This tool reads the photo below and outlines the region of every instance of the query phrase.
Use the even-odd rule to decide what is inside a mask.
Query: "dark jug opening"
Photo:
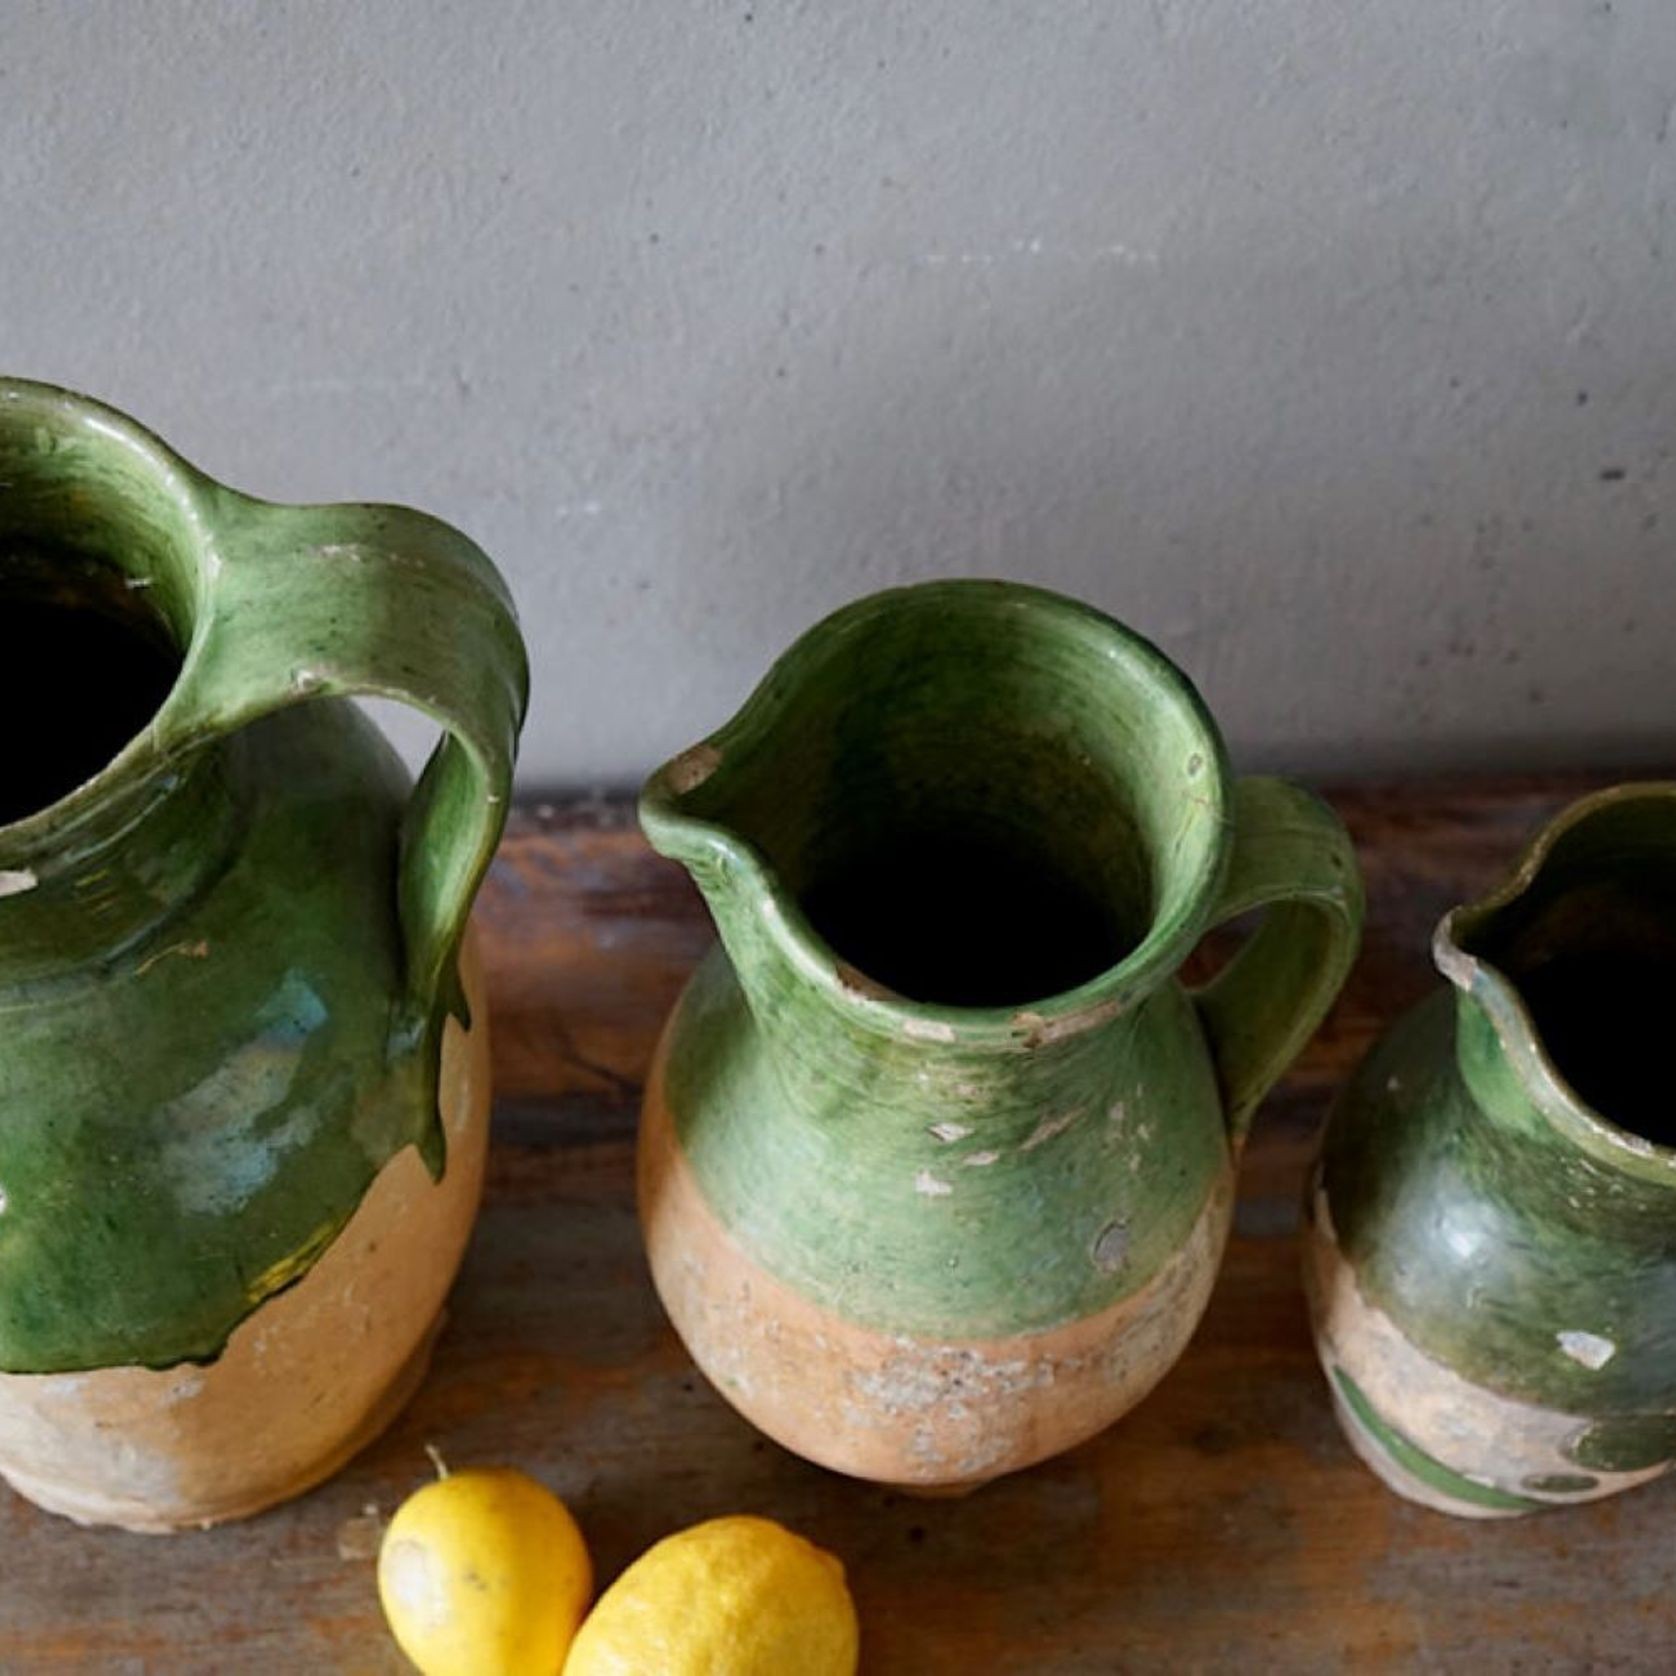
[[[973,832],[977,822],[944,815],[941,820],[877,824],[853,848],[825,862],[798,897],[815,931],[843,958],[874,982],[914,1001],[965,1007],[1018,1005],[1076,988],[1117,964],[1136,946],[1146,926],[1130,924],[1106,882],[1017,838]]]
[[[0,757],[0,827],[40,812],[98,775],[148,723],[163,703],[180,673],[184,655],[167,620],[147,601],[147,578],[128,575],[111,563],[69,547],[23,537],[0,537],[0,716],[5,718]]]
[[[1676,1021],[1676,947],[1659,951],[1581,950],[1559,957],[1529,972],[1519,984],[1549,1058],[1580,1098],[1609,1121],[1660,1146],[1676,1145],[1676,1110],[1669,1075],[1666,1035]],[[1667,927],[1676,933],[1676,915]]]
[[[1461,931],[1460,947],[1502,973],[1517,991],[1548,1060],[1576,1096],[1611,1124],[1661,1146],[1676,1146],[1676,1104],[1669,1073],[1667,1036],[1676,1023],[1676,844],[1672,840],[1676,796],[1666,790],[1607,804],[1565,831],[1520,893],[1483,916],[1472,915]]]
[[[1196,908],[1220,832],[1217,743],[1189,688],[1152,650],[1118,625],[1053,597],[1012,585],[950,581],[865,599],[809,631],[711,747],[715,766],[697,782],[677,767],[668,783],[672,821],[705,823],[747,841],[834,959],[873,991],[918,1004],[976,1011],[1031,1007],[1082,991],[1122,967],[1165,921],[1175,926]]]

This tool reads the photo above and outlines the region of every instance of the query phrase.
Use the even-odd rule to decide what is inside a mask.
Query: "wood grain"
[[[1372,905],[1365,955],[1332,1021],[1261,1116],[1244,1168],[1235,1237],[1207,1317],[1187,1355],[1154,1396],[1093,1445],[961,1501],[916,1501],[820,1472],[754,1435],[696,1376],[663,1320],[643,1269],[631,1196],[631,1138],[639,1083],[665,1010],[711,934],[682,875],[647,852],[619,803],[543,806],[515,818],[480,907],[495,1014],[498,1100],[488,1199],[430,1381],[395,1429],[325,1489],[249,1525],[168,1540],[83,1531],[0,1495],[0,1672],[395,1673],[404,1667],[382,1629],[371,1576],[376,1520],[428,1474],[426,1443],[455,1463],[512,1461],[546,1478],[575,1508],[606,1578],[669,1529],[723,1511],[753,1510],[786,1520],[846,1558],[864,1621],[865,1670],[883,1676],[1170,1671],[1535,1670],[1668,1669],[1676,1653],[1676,1605],[1668,1559],[1676,1482],[1526,1521],[1468,1526],[1394,1500],[1356,1463],[1336,1432],[1311,1349],[1296,1275],[1295,1204],[1311,1141],[1332,1090],[1381,1025],[1432,983],[1426,944],[1440,910],[1493,882],[1540,821],[1595,780],[1329,787],[1361,847]]]

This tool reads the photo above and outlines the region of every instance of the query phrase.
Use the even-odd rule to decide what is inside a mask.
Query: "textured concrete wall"
[[[1668,759],[1676,746],[1676,568],[1669,557],[1676,344],[1671,265],[1676,30],[1668,0],[1406,0],[1114,0],[1025,5],[962,0],[248,3],[177,0],[11,0],[0,9],[0,365],[102,394],[152,422],[207,469],[275,498],[394,498],[422,504],[472,531],[513,577],[538,666],[525,782],[625,781],[726,716],[771,655],[823,610],[881,584],[948,573],[1017,574],[1085,595],[1153,635],[1197,677],[1245,759],[1318,768]]]

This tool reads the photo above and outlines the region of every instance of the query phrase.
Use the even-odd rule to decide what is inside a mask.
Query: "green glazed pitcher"
[[[1019,584],[956,580],[887,592],[848,607],[804,635],[728,725],[651,776],[640,809],[651,843],[690,869],[722,936],[670,1019],[647,1089],[640,1144],[640,1207],[652,1270],[670,1317],[700,1367],[746,1417],[791,1449],[845,1473],[929,1491],[963,1489],[1052,1455],[1099,1431],[1141,1399],[1183,1349],[1206,1303],[1230,1223],[1234,1164],[1256,1105],[1313,1031],[1340,987],[1357,945],[1362,897],[1353,854],[1334,814],[1307,794],[1273,779],[1232,780],[1219,734],[1188,681],[1152,646],[1092,608]],[[1209,926],[1262,906],[1267,919],[1213,983],[1194,991],[1177,974]]]
[[[1442,919],[1434,940],[1435,961],[1449,983],[1395,1025],[1364,1062],[1334,1108],[1306,1210],[1306,1263],[1317,1341],[1343,1427],[1356,1450],[1394,1490],[1420,1503],[1464,1516],[1503,1517],[1608,1495],[1665,1472],[1676,1457],[1676,1096],[1672,1096],[1667,1035],[1676,1019],[1676,784],[1623,785],[1575,804],[1538,835],[1503,887]]]
[[[161,1530],[244,1515],[316,1483],[385,1425],[418,1379],[476,1208],[489,1096],[481,994],[464,939],[470,905],[502,829],[527,676],[513,609],[496,571],[469,540],[420,513],[376,506],[292,507],[261,503],[213,483],[120,413],[55,388],[0,381],[0,1029],[0,1472],[39,1504],[82,1520]],[[402,699],[446,731],[416,788],[350,695]]]

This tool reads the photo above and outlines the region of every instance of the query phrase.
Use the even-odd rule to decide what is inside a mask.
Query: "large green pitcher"
[[[1314,1029],[1339,988],[1358,943],[1361,885],[1346,834],[1324,804],[1276,779],[1232,779],[1218,732],[1186,678],[1148,643],[1090,608],[1026,586],[959,580],[888,592],[844,609],[799,640],[731,723],[654,774],[641,804],[653,845],[688,866],[722,934],[671,1018],[647,1091],[641,1138],[640,1202],[653,1272],[670,1315],[700,1367],[747,1417],[794,1450],[846,1473],[924,1489],[962,1489],[1051,1455],[1097,1432],[1137,1402],[1181,1353],[1206,1303],[1229,1227],[1235,1159],[1256,1105]],[[1178,972],[1209,926],[1266,907],[1263,925],[1207,988],[1186,988]]]
[[[162,1529],[244,1515],[316,1482],[378,1431],[417,1381],[473,1216],[481,1177],[488,1093],[481,995],[464,941],[469,909],[502,827],[527,677],[515,617],[497,573],[470,541],[422,514],[388,507],[266,505],[212,482],[123,415],[52,387],[0,381],[0,1376],[0,1471],[34,1501],[80,1519]],[[416,789],[350,696],[402,699],[445,731]]]

